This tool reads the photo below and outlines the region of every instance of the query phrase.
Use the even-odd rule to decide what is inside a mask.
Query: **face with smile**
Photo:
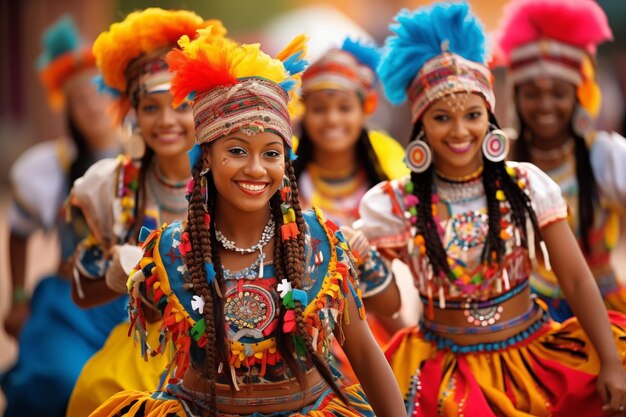
[[[340,152],[352,149],[358,140],[365,120],[365,114],[363,110],[363,104],[355,92],[328,89],[316,91],[305,96],[306,111],[303,120],[304,125],[315,148],[327,152]]]
[[[517,87],[516,92],[517,107],[521,118],[532,134],[533,144],[538,147],[548,149],[561,145],[570,135],[570,121],[576,101],[576,89],[573,84],[554,78],[543,78],[536,80],[529,81]]]
[[[147,145],[155,152],[156,156],[165,158],[174,157],[184,153],[194,145],[194,121],[191,107],[184,104],[176,108],[172,108],[172,95],[168,92],[141,94],[136,110],[138,126]]]
[[[488,112],[485,101],[480,95],[469,93],[455,93],[433,102],[424,113],[421,119],[426,139],[433,152],[436,169],[444,174],[451,176],[463,176],[469,174],[479,167],[482,162],[482,152],[481,147],[483,139],[488,129]]]
[[[217,191],[217,203],[220,210],[237,211],[243,213],[252,213],[267,209],[271,197],[276,193],[282,182],[285,171],[285,148],[284,141],[278,135],[268,132],[264,132],[249,136],[238,131],[212,142],[205,151],[204,158],[204,166],[210,168]]]

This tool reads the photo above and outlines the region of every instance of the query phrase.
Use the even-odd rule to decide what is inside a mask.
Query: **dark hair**
[[[90,148],[86,138],[83,132],[81,132],[74,120],[71,109],[67,112],[66,121],[69,135],[76,149],[76,156],[69,168],[69,187],[71,188],[75,180],[83,176],[87,170],[95,161],[95,153]]]
[[[586,255],[590,253],[590,234],[594,221],[594,205],[598,200],[597,183],[592,169],[589,150],[583,137],[577,134],[572,127],[573,117],[570,121],[570,134],[573,136],[575,144],[575,165],[578,188],[578,225],[583,251]],[[531,132],[526,125],[522,116],[518,110],[518,117],[520,124],[520,131],[515,146],[515,156],[518,161],[530,161],[530,154],[527,141],[524,138]]]
[[[147,196],[146,177],[150,166],[154,157],[154,151],[150,147],[146,145],[146,150],[140,161],[140,166],[137,181],[138,179],[137,192],[135,193],[134,218],[134,222],[126,240],[131,239],[137,242],[139,234],[145,218],[145,210],[147,203]]]
[[[379,160],[370,142],[368,130],[363,128],[355,145],[355,149],[357,156],[357,161],[361,163],[366,172],[368,181],[371,186],[375,185],[382,181],[389,179],[382,168]],[[314,153],[314,145],[303,123],[301,123],[301,135],[299,139],[297,153],[298,158],[294,163],[294,167],[296,179],[299,180],[308,165],[312,162]]]
[[[203,316],[206,323],[206,332],[209,342],[205,347],[206,359],[205,376],[210,382],[208,401],[211,408],[210,415],[216,416],[216,374],[219,363],[228,364],[228,355],[225,340],[225,326],[223,302],[215,286],[219,286],[219,293],[224,294],[224,284],[223,269],[220,260],[218,243],[215,234],[215,200],[217,193],[211,172],[206,174],[209,200],[206,208],[201,193],[201,161],[192,170],[194,186],[189,202],[189,208],[186,229],[188,233],[192,249],[185,257],[185,263],[189,272],[188,282],[193,283],[193,291],[205,301]],[[276,222],[276,234],[274,252],[274,265],[278,280],[287,279],[295,290],[303,288],[301,281],[305,271],[305,244],[304,239],[306,226],[298,201],[298,189],[295,175],[291,162],[287,159],[285,170],[291,182],[292,194],[290,204],[296,215],[296,222],[299,232],[298,237],[285,240],[280,239],[280,229],[283,224],[280,203],[280,192],[276,193],[270,200],[270,206]],[[297,325],[297,334],[304,343],[308,357],[325,381],[347,405],[347,400],[335,382],[332,373],[324,360],[317,352],[306,330],[303,313],[305,307],[296,301],[295,314]],[[303,388],[307,385],[302,371],[293,355],[295,349],[289,336],[283,333],[282,326],[285,307],[281,302],[276,332],[277,348]],[[215,285],[208,285],[204,263],[214,264],[215,274]],[[210,214],[211,220],[209,229],[205,224],[205,214]],[[234,386],[234,381],[230,380],[230,384]],[[205,151],[207,145],[202,145]],[[232,378],[227,371],[228,378]]]
[[[488,220],[488,233],[481,257],[482,261],[489,263],[495,261],[500,264],[505,253],[505,246],[501,236],[501,217],[500,204],[496,197],[496,191],[501,189],[510,205],[512,221],[519,230],[523,245],[526,249],[529,245],[525,234],[527,217],[531,220],[536,236],[541,236],[535,213],[532,207],[530,198],[517,184],[506,171],[505,161],[493,162],[483,157],[483,184],[487,200]],[[434,170],[432,163],[425,172],[419,173],[411,172],[411,180],[414,185],[414,195],[419,199],[417,220],[416,235],[423,234],[427,254],[435,276],[442,276],[451,277],[451,271],[447,259],[447,255],[440,238],[432,213],[432,189]],[[422,128],[421,119],[414,124],[411,140],[416,140]],[[494,116],[490,111],[489,116],[490,123],[497,128],[498,124]]]

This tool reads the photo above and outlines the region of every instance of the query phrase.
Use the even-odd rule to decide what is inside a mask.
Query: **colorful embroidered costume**
[[[16,364],[1,377],[0,384],[7,400],[6,416],[42,415],[63,416],[74,384],[85,362],[103,345],[110,330],[124,319],[124,301],[114,302],[92,310],[82,310],[72,302],[68,268],[68,262],[77,244],[86,235],[86,224],[77,220],[66,224],[63,204],[69,192],[71,166],[77,156],[76,148],[69,137],[38,144],[27,150],[11,167],[10,176],[14,197],[9,209],[9,222],[11,233],[26,239],[38,230],[57,231],[61,250],[59,272],[43,278],[38,284],[30,301],[31,314],[20,332],[18,359]],[[51,108],[60,110],[64,103],[66,88],[77,80],[92,74],[95,68],[94,58],[90,51],[81,47],[78,33],[71,19],[67,16],[50,28],[44,36],[44,52],[39,62],[41,79],[47,90]],[[116,154],[118,148],[93,154],[93,161]]]
[[[306,64],[303,57],[306,38],[298,36],[275,60],[263,53],[257,45],[240,45],[229,39],[211,37],[213,27],[198,31],[198,38],[192,41],[185,35],[179,42],[182,49],[169,52],[168,63],[175,74],[171,88],[176,104],[191,98],[196,126],[196,145],[189,154],[194,178],[189,187],[189,215],[186,223],[176,222],[141,237],[145,255],[129,278],[131,320],[145,356],[160,355],[171,341],[176,350],[168,367],[169,385],[154,394],[126,391],[113,397],[94,412],[93,416],[134,416],[141,417],[214,415],[222,407],[251,409],[300,403],[306,408],[266,413],[252,412],[257,416],[317,415],[335,413],[348,416],[373,415],[360,386],[346,388],[345,393],[350,403],[347,407],[324,382],[317,382],[301,390],[290,377],[295,376],[289,362],[293,358],[307,377],[316,366],[310,348],[326,362],[334,329],[347,320],[348,296],[353,298],[364,314],[348,248],[336,226],[323,220],[321,213],[298,215],[292,205],[296,198],[288,181],[284,183],[279,196],[283,201],[265,227],[260,242],[248,253],[259,252],[259,257],[250,267],[234,272],[212,262],[215,253],[208,245],[221,245],[226,250],[243,251],[219,232],[214,222],[215,212],[209,210],[218,195],[210,169],[201,171],[203,147],[231,133],[240,132],[243,137],[252,137],[262,132],[270,131],[285,142],[287,158],[291,155],[292,136],[288,106],[290,98],[297,99],[293,88],[299,81],[299,75]],[[286,269],[287,256],[279,256],[266,264],[263,248],[275,235],[276,250],[292,253],[287,245],[303,245],[301,276],[296,268]],[[147,343],[144,312],[152,307],[162,313],[161,330],[157,344]],[[262,396],[274,387],[289,388],[288,394]],[[190,390],[202,381],[207,383],[206,391]],[[285,338],[289,340],[285,359],[280,349],[285,348]],[[302,403],[307,398],[318,399],[312,404]],[[242,397],[233,395],[238,392],[249,394]]]
[[[107,251],[114,245],[134,244],[141,226],[155,228],[162,223],[161,212],[186,213],[186,182],[176,183],[163,176],[154,159],[132,159],[127,155],[113,159],[103,160],[91,167],[83,177],[77,180],[72,191],[71,203],[80,209],[89,226],[90,234],[79,246],[75,265],[84,278],[102,280],[109,266]],[[94,53],[101,70],[104,87],[117,93],[118,117],[123,118],[129,108],[137,106],[140,95],[167,92],[172,75],[168,71],[164,56],[182,35],[193,35],[195,31],[208,25],[200,16],[188,11],[170,11],[157,8],[151,8],[129,14],[123,22],[113,24],[110,30],[100,35],[94,45]],[[85,365],[69,403],[67,417],[76,417],[88,415],[113,394],[126,389],[151,390],[158,388],[167,358],[161,358],[145,365],[138,347],[127,342],[128,322],[123,322],[112,330],[104,347]],[[75,283],[80,297],[83,292],[78,278]],[[158,328],[159,322],[147,324],[148,328]],[[118,298],[126,301],[128,296],[122,295]],[[218,22],[212,22],[220,29]],[[144,213],[138,213],[140,206]]]
[[[582,135],[577,141],[570,139],[559,152],[566,156],[564,163],[545,172],[558,183],[569,207],[568,221],[579,239],[589,265],[595,276],[608,309],[626,312],[626,288],[619,281],[610,263],[610,257],[619,237],[619,219],[626,204],[626,175],[624,162],[626,158],[626,140],[617,134],[593,130],[592,117],[598,113],[601,100],[600,89],[596,83],[592,61],[597,44],[613,38],[606,16],[598,4],[590,0],[571,2],[556,0],[548,1],[524,0],[513,2],[508,6],[500,34],[499,45],[508,62],[509,73],[515,87],[533,80],[555,78],[576,86],[578,104],[571,121],[573,133]],[[560,321],[571,317],[572,313],[554,275],[539,264],[531,276],[531,288],[548,304],[552,318]],[[595,183],[596,190],[591,192],[592,216],[588,230],[582,230],[581,216],[585,215],[578,198],[589,190],[581,186],[578,171],[583,163],[590,163],[592,179],[581,180]],[[532,133],[522,125],[521,137],[525,138]],[[579,155],[578,146],[585,147],[584,157]],[[518,158],[527,158],[526,152],[518,151]]]
[[[162,311],[163,321],[158,343],[145,344],[142,350],[147,356],[162,353],[163,346],[171,340],[176,347],[176,353],[169,368],[175,378],[182,378],[188,365],[200,367],[204,359],[203,345],[207,343],[204,320],[197,310],[200,302],[187,288],[183,276],[188,273],[182,259],[186,245],[181,223],[177,222],[151,233],[144,243],[145,255],[140,262],[141,270],[131,277],[133,284],[131,319],[140,338],[144,332],[145,322],[141,314],[143,305],[147,302]],[[224,300],[229,348],[229,372],[236,376],[236,382],[241,389],[250,384],[266,384],[284,381],[293,376],[277,349],[274,333],[282,300],[279,292],[289,292],[288,282],[277,282],[272,264],[264,264],[263,278],[243,272],[227,274]],[[357,297],[355,275],[342,235],[334,224],[323,219],[320,212],[304,214],[308,232],[306,236],[306,261],[308,273],[303,281],[303,293],[298,295],[308,301],[304,312],[307,329],[321,355],[328,360],[334,327],[345,319],[345,298],[350,294]],[[130,395],[126,392],[112,398],[108,405],[103,405],[94,415],[113,415],[123,408],[132,405],[132,410],[146,406],[145,416],[155,417],[169,413],[178,416],[192,416],[196,399],[186,400],[192,395],[180,382],[165,386],[164,393]],[[310,393],[324,393],[317,403],[298,412],[280,413],[275,415],[303,415],[322,406],[325,411],[345,413],[340,415],[358,415],[341,406],[325,383],[309,387]],[[368,408],[361,392],[353,388],[348,395],[357,402],[351,405],[360,411],[359,402],[363,406],[364,416]],[[291,397],[279,398],[258,398],[264,404],[291,401]],[[228,397],[218,398],[218,403],[238,401]],[[224,372],[218,383],[228,384]],[[241,399],[242,405],[252,405],[249,399]],[[311,364],[302,363],[306,370],[311,369]]]
[[[363,197],[358,225],[376,247],[396,250],[410,268],[424,307],[424,316],[419,326],[406,329],[396,334],[385,351],[404,395],[408,414],[412,416],[601,416],[603,404],[596,390],[596,376],[600,369],[598,356],[575,318],[561,325],[551,321],[544,308],[530,297],[529,280],[532,264],[536,262],[534,220],[520,221],[512,200],[525,194],[534,208],[538,229],[567,218],[567,209],[558,185],[532,164],[508,162],[494,190],[485,177],[499,171],[488,160],[483,146],[483,165],[473,174],[455,180],[431,170],[419,171],[420,158],[408,154],[413,172],[412,177],[378,184]],[[457,92],[477,94],[484,99],[488,110],[494,105],[488,69],[484,65],[483,35],[481,26],[471,14],[467,4],[443,3],[412,12],[402,11],[392,29],[396,34],[387,41],[388,51],[379,72],[389,98],[393,101],[411,100],[413,120],[418,121],[431,102]],[[626,348],[623,341],[626,318],[612,315],[614,338],[621,352]],[[433,235],[440,239],[447,271],[431,257]],[[494,225],[490,218],[494,212],[500,213],[498,237],[502,245],[499,253],[489,232]],[[438,202],[446,205],[450,217],[442,222],[437,214]],[[543,259],[548,259],[544,242],[539,241]],[[423,213],[431,211],[431,226]],[[424,184],[420,175],[433,175]]]

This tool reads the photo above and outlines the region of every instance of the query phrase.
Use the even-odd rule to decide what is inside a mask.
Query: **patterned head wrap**
[[[375,110],[377,102],[375,87],[377,81],[376,70],[380,56],[376,47],[357,42],[347,38],[340,49],[331,49],[321,58],[310,66],[304,73],[302,77],[302,88],[303,94],[326,89],[354,91],[363,102],[365,112],[369,114]]]
[[[418,120],[432,102],[447,95],[460,92],[476,93],[482,96],[492,111],[495,105],[495,97],[492,89],[491,74],[485,63],[485,39],[482,26],[478,20],[470,11],[467,3],[440,3],[413,11],[403,10],[395,17],[396,23],[389,27],[396,34],[391,36],[386,41],[382,59],[378,72],[386,95],[392,104],[400,104],[408,98],[410,102],[413,123]]]
[[[211,36],[213,28],[198,31],[197,39],[192,41],[185,35],[179,42],[181,49],[172,50],[166,58],[171,70],[175,72],[171,88],[175,104],[190,100],[193,108],[195,123],[197,145],[211,142],[238,130],[251,135],[259,132],[270,131],[280,136],[288,146],[292,147],[292,135],[288,103],[298,100],[295,87],[300,81],[300,74],[306,66],[304,58],[306,38],[302,35],[295,38],[286,49],[273,58],[261,51],[259,44],[239,44],[227,38],[215,38]],[[196,161],[192,155],[192,167]]]
[[[50,108],[57,110],[62,108],[65,101],[65,91],[70,81],[85,70],[95,68],[95,60],[90,47],[86,48],[81,46],[78,32],[70,16],[65,16],[46,30],[42,37],[43,52],[37,61],[40,79],[46,89]]]
[[[516,85],[542,77],[554,77],[575,85],[578,89],[577,93],[580,104],[594,116],[599,109],[601,97],[599,88],[596,83],[593,66],[590,58],[595,54],[597,45],[613,38],[605,13],[594,0],[515,0],[508,4],[504,12],[498,35],[498,44],[503,53],[508,64],[512,81]]]
[[[136,104],[140,94],[168,91],[172,75],[168,70],[164,57],[169,50],[174,47],[181,36],[195,34],[197,30],[210,25],[214,28],[212,33],[216,36],[223,36],[226,32],[220,21],[214,20],[205,21],[193,12],[181,10],[166,10],[158,8],[148,8],[144,10],[131,13],[121,22],[112,24],[108,31],[101,33],[94,43],[93,51],[102,74],[102,88],[110,92],[119,98],[119,115],[123,117],[131,106]]]

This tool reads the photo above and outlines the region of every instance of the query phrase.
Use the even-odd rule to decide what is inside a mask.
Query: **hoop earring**
[[[404,161],[409,170],[415,173],[422,173],[428,169],[432,162],[432,152],[428,144],[423,139],[425,135],[423,129],[412,142],[410,142],[407,147]]]
[[[510,142],[505,132],[496,128],[487,132],[483,140],[482,149],[483,154],[486,159],[492,162],[500,162],[505,160],[509,152]]]
[[[141,159],[144,155],[146,150],[146,146],[145,141],[141,135],[141,132],[139,128],[136,128],[128,139],[126,145],[127,154],[133,159],[137,160]]]
[[[578,104],[576,104],[572,116],[572,129],[575,134],[583,138],[586,138],[592,130],[593,124],[593,119],[589,113],[581,106]]]

